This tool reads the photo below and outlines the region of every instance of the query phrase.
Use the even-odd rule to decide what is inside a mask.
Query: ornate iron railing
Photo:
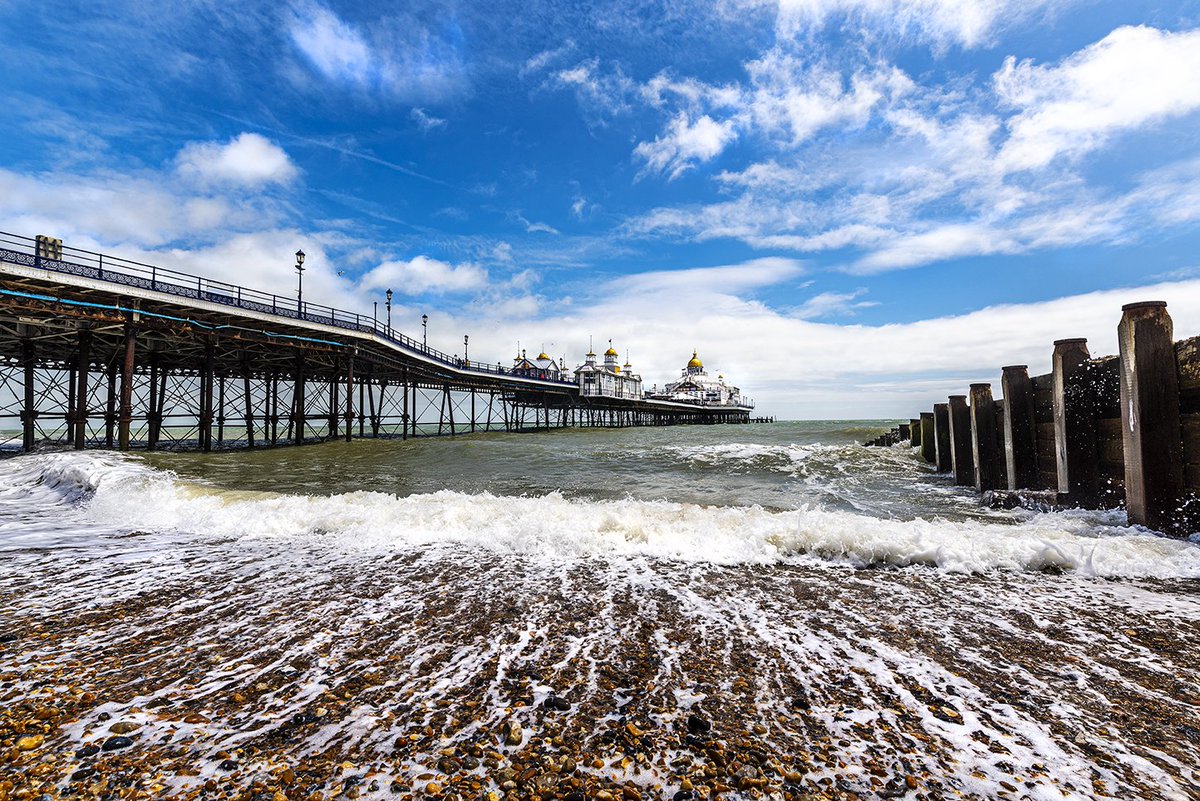
[[[140,262],[63,245],[60,258],[51,259],[38,255],[36,239],[0,231],[0,261],[212,303],[216,303],[248,311],[267,314],[290,320],[331,326],[347,330],[369,333],[402,349],[418,354],[459,371],[507,376],[558,386],[575,386],[575,382],[523,375],[501,365],[472,362],[441,351],[390,328],[373,317],[269,293]]]

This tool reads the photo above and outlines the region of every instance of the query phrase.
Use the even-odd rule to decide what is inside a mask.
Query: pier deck
[[[32,239],[0,233],[0,430],[19,430],[25,451],[47,444],[115,448],[226,448],[318,442],[334,438],[451,435],[480,431],[517,432],[581,426],[609,427],[750,422],[751,408],[581,395],[575,383],[520,375],[500,365],[470,362],[432,348],[370,317],[88,251],[44,245]]]

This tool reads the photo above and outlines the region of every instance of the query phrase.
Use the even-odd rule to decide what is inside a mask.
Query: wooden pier
[[[952,474],[957,485],[973,486],[993,505],[1035,505],[1040,507],[1125,508],[1129,523],[1183,536],[1200,530],[1200,337],[1176,341],[1165,302],[1153,301],[1125,305],[1118,329],[1119,355],[1092,357],[1084,339],[1065,339],[1054,342],[1051,373],[1031,377],[1025,365],[1003,367],[1000,384],[1002,397],[994,399],[991,384],[972,384],[969,396],[958,395],[866,444],[892,445],[903,441],[919,448],[923,459]]]
[[[452,435],[483,431],[525,432],[570,427],[612,427],[751,422],[749,406],[709,406],[679,402],[581,395],[575,383],[520,374],[500,365],[475,363],[431,348],[374,318],[77,249],[43,237],[32,239],[0,233],[0,430],[20,431],[20,446],[27,451],[46,446],[85,448],[194,448],[205,450],[311,443],[335,439]]]

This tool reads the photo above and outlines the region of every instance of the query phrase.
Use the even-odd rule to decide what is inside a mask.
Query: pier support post
[[[953,468],[953,463],[950,428],[949,403],[934,404],[933,421],[935,444],[935,458],[937,472],[950,472]]]
[[[402,382],[401,386],[403,402],[402,403],[402,440],[408,440],[410,423],[411,421],[411,432],[414,437],[416,436],[416,403],[414,394],[410,419],[409,390],[410,382],[407,368],[404,368],[402,375]],[[381,415],[382,413],[382,392],[381,394]]]
[[[304,361],[303,354],[298,354],[296,359],[293,406],[293,420],[294,424],[293,439],[294,444],[302,444],[305,438],[306,416]]]
[[[1125,305],[1118,331],[1120,354],[1120,402],[1123,438],[1126,505],[1129,522],[1169,532],[1180,522],[1174,517],[1183,493],[1183,463],[1178,374],[1172,322],[1164,302],[1153,301]]]
[[[347,361],[346,384],[345,413],[345,441],[350,442],[352,438],[352,426],[354,419],[354,403],[353,399],[354,381],[354,353],[350,352]]]
[[[201,405],[199,425],[199,435],[201,448],[205,452],[211,451],[212,445],[213,404],[214,375],[214,347],[212,342],[205,343],[201,380]]]
[[[272,371],[270,378],[269,392],[270,396],[269,411],[270,431],[269,436],[271,445],[275,447],[278,443],[278,383],[279,377],[277,371]]]
[[[1037,485],[1036,441],[1036,426],[1034,406],[1034,389],[1026,365],[1015,365],[1002,368],[1002,391],[1005,401],[1003,419],[1007,489],[1012,490],[1032,488]]]
[[[254,421],[251,388],[251,375],[247,353],[243,353],[242,370],[246,436],[247,436],[247,447],[251,449],[255,448],[255,438]]]
[[[341,361],[340,354],[334,356],[333,367],[329,377],[327,419],[327,438],[336,439],[340,437],[339,417],[339,392]]]
[[[36,399],[35,386],[35,351],[33,342],[27,340],[22,343],[22,360],[24,372],[24,402],[21,414],[23,429],[23,451],[28,452],[33,450],[35,445],[37,412],[35,408]]]
[[[161,392],[160,387],[160,354],[156,351],[152,350],[149,357],[150,365],[150,383],[148,397],[148,421],[147,444],[148,450],[154,450],[157,446],[159,439],[162,419],[161,414],[162,405],[160,399]]]
[[[90,368],[90,356],[91,330],[81,329],[78,333],[78,349],[76,365],[76,382],[74,420],[74,447],[77,451],[85,448],[88,411],[88,383]]]
[[[118,363],[115,357],[110,360],[106,374],[106,397],[105,420],[105,448],[112,449],[116,440],[117,404],[117,377]]]
[[[934,435],[934,413],[930,412],[922,412],[920,415],[920,445],[922,458],[929,463],[934,463],[936,460],[936,447]]]
[[[948,406],[952,464],[956,484],[960,486],[971,486],[974,482],[974,469],[971,439],[971,424],[970,413],[965,395],[957,395],[948,397]]]
[[[216,436],[217,447],[220,448],[225,438],[224,430],[226,417],[225,413],[226,403],[226,377],[223,371],[217,378],[217,384],[218,390],[215,410],[215,414],[217,426],[217,438]]]
[[[1056,445],[1056,459],[1059,502],[1089,508],[1095,506],[1098,493],[1098,467],[1096,455],[1095,412],[1088,379],[1088,361],[1091,357],[1084,338],[1058,340],[1054,344],[1053,367],[1053,399]]]
[[[136,354],[136,328],[131,315],[125,324],[124,337],[124,357],[122,367],[120,401],[120,414],[118,424],[118,450],[127,451],[130,447],[130,432],[133,415],[132,403],[134,374]]]
[[[973,478],[976,490],[980,493],[996,489],[997,485],[996,465],[997,455],[997,442],[995,422],[996,411],[990,383],[970,384],[970,414],[972,455],[974,466]]]

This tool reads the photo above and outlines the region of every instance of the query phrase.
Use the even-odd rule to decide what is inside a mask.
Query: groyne
[[[951,472],[957,485],[974,487],[989,505],[1067,508],[1125,508],[1129,522],[1183,537],[1200,529],[1200,336],[1176,341],[1165,301],[1150,301],[1125,305],[1118,328],[1119,354],[1093,357],[1084,338],[1060,339],[1053,344],[1051,373],[1031,376],[1026,364],[1002,367],[997,398],[990,383],[971,384],[966,394],[955,395],[866,444],[886,447],[905,442],[940,472]]]

